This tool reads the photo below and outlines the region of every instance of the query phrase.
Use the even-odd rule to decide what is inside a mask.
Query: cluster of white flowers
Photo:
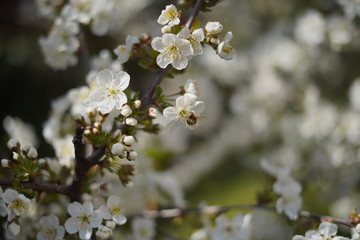
[[[41,37],[39,40],[40,45],[47,65],[56,70],[63,70],[70,66],[76,65],[78,60],[75,54],[79,48],[80,42],[76,35],[79,33],[79,25],[74,18],[69,17],[71,10],[69,6],[63,8],[61,15],[55,19],[53,28],[52,29],[47,37]]]
[[[273,188],[274,192],[281,195],[279,199],[277,200],[276,204],[276,208],[279,213],[283,213],[287,215],[292,221],[298,218],[302,200],[301,201],[300,193],[302,188],[300,184],[292,178],[291,174],[291,168],[288,166],[277,166],[273,165],[266,159],[261,160],[261,165],[263,169],[276,178],[276,182],[274,183]]]
[[[30,199],[26,197],[22,194],[19,194],[16,190],[9,188],[5,190],[5,192],[4,193],[0,187],[0,216],[3,217],[7,216],[7,220],[9,224],[8,226],[8,230],[9,230],[11,234],[16,235],[15,236],[19,234],[20,230],[20,226],[18,222],[18,218],[21,216],[29,209],[30,205]]]
[[[310,230],[305,233],[305,236],[297,235],[293,236],[292,240],[332,240],[330,239],[337,240],[350,240],[350,238],[345,237],[341,236],[337,236],[338,225],[328,222],[322,222],[319,226],[318,230]]]

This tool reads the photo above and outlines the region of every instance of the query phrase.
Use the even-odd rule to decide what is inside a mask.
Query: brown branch
[[[67,186],[63,185],[49,183],[39,182],[20,182],[21,186],[24,188],[28,189],[32,189],[36,191],[43,192],[56,193],[60,193],[66,195],[68,194]],[[1,186],[12,187],[13,185],[13,183],[11,179],[5,178],[0,178],[0,184]]]

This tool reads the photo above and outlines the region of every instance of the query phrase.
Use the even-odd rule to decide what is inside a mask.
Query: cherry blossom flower
[[[156,61],[158,65],[162,68],[166,68],[170,64],[179,71],[187,67],[188,61],[187,57],[191,56],[193,53],[191,44],[188,40],[182,39],[177,36],[173,34],[164,34],[163,37],[158,37],[154,38],[151,44],[152,48],[161,53],[157,57]]]
[[[132,222],[132,224],[133,236],[135,240],[152,240],[155,235],[155,222],[153,219],[149,218],[135,218]]]
[[[119,45],[115,50],[114,48],[114,53],[118,56],[118,60],[120,63],[124,63],[128,61],[131,55],[131,52],[134,44],[139,42],[139,41],[138,37],[136,37],[128,35],[126,38],[125,43],[125,45]]]
[[[198,125],[198,121],[199,115],[203,112],[205,105],[204,107],[204,102],[200,101],[196,101],[196,96],[192,94],[186,94],[182,96],[181,96],[176,99],[176,106],[174,107],[168,107],[164,109],[163,114],[166,119],[171,122],[180,122],[186,125],[187,127],[192,128],[196,127]]]
[[[41,218],[39,222],[41,227],[40,231],[37,235],[37,240],[62,240],[64,236],[65,232],[65,228],[59,224],[59,222],[58,218],[54,215],[48,215],[50,216],[45,216]]]
[[[350,240],[349,238],[340,236],[336,236],[338,228],[339,227],[335,224],[327,222],[322,222],[319,226],[318,231],[314,230],[310,230],[305,233],[305,236],[297,235],[293,236],[292,240]]]
[[[228,32],[225,36],[223,41],[218,45],[217,50],[217,54],[222,58],[226,60],[230,60],[233,59],[234,54],[234,50],[232,46],[230,45],[229,44],[230,40],[234,37],[233,36],[232,32]]]
[[[71,217],[65,221],[65,229],[69,234],[73,234],[79,232],[80,239],[90,239],[92,234],[92,229],[100,226],[102,219],[98,212],[99,211],[94,211],[93,206],[91,202],[85,202],[83,205],[77,202],[69,203],[67,210]]]
[[[127,98],[123,91],[129,86],[130,76],[126,72],[122,71],[119,72],[114,75],[112,71],[108,69],[103,69],[105,70],[100,71],[92,84],[90,95],[85,101],[84,103],[89,106],[96,108],[105,115],[110,112],[115,108],[118,110],[120,110],[123,104],[127,103]]]
[[[203,53],[203,49],[201,43],[204,39],[204,32],[202,28],[194,30],[191,34],[189,28],[185,27],[180,30],[180,32],[176,35],[180,38],[185,39],[189,41],[192,47],[193,53],[194,56],[199,55],[200,55]]]
[[[15,190],[8,188],[10,189],[6,189],[2,196],[3,200],[7,205],[6,212],[7,210],[8,217],[8,221],[9,221],[13,220],[16,216],[20,216],[25,213],[25,210],[28,210],[30,206],[30,199],[29,199],[22,194],[20,194]]]
[[[100,213],[103,219],[109,220],[110,219],[112,220],[119,225],[121,225],[125,224],[127,220],[125,216],[121,214],[120,215],[122,207],[121,206],[121,201],[119,197],[112,195],[108,198],[106,205],[107,206],[103,205],[100,208]]]
[[[158,19],[157,22],[162,25],[168,24],[170,26],[178,25],[180,23],[180,19],[181,12],[177,10],[177,9],[174,5],[170,4],[169,6],[168,4],[164,10],[162,10],[161,14]]]

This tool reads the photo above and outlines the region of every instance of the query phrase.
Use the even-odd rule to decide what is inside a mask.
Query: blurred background
[[[162,85],[167,92],[172,93],[189,78],[198,80],[201,100],[205,101],[206,109],[198,130],[185,130],[176,134],[165,131],[158,136],[139,136],[139,149],[144,149],[144,156],[155,171],[170,174],[185,194],[177,200],[188,206],[211,205],[252,204],[262,201],[275,205],[276,197],[272,192],[273,177],[260,167],[260,159],[266,159],[276,165],[289,166],[294,177],[302,186],[303,208],[321,214],[328,214],[346,218],[352,208],[359,206],[360,114],[360,70],[359,66],[360,52],[359,26],[360,6],[354,7],[346,0],[292,0],[223,0],[210,12],[200,14],[202,28],[209,21],[220,21],[224,27],[222,38],[228,30],[234,34],[231,43],[236,52],[233,61],[221,60],[210,47],[205,47],[203,56],[193,58],[186,73],[164,81]],[[2,108],[0,114],[0,158],[8,158],[10,154],[6,147],[7,141],[17,129],[20,135],[26,132],[30,142],[36,143],[40,156],[54,156],[53,147],[42,138],[42,127],[50,115],[52,101],[67,94],[69,90],[86,84],[86,60],[78,50],[78,64],[65,70],[54,70],[46,65],[39,44],[39,37],[48,35],[55,16],[41,14],[38,1],[15,0],[0,2],[0,100]],[[117,6],[122,17],[106,36],[95,36],[89,27],[83,27],[91,60],[103,49],[109,49],[114,60],[113,48],[124,43],[127,35],[150,33],[153,37],[161,35],[161,27],[156,21],[162,9],[169,3],[177,5],[178,1],[145,1],[137,0],[130,4],[117,0]],[[295,231],[302,233],[301,225],[287,224],[286,218],[260,211],[255,211],[253,239],[266,239],[256,228],[270,223],[267,239],[289,239]],[[131,89],[142,92],[154,76],[130,60],[121,67],[131,75]],[[164,223],[163,228],[184,229],[180,236],[189,236],[198,222],[188,224],[180,221],[173,224]],[[184,19],[189,14],[189,10],[183,10]],[[279,237],[277,229],[282,229],[283,236]]]

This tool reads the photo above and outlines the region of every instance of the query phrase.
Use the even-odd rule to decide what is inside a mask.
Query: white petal
[[[120,91],[123,91],[124,90],[129,86],[130,78],[129,74],[123,71],[121,71],[117,73],[115,77],[115,81],[119,83],[117,87],[118,87]]]
[[[227,32],[225,36],[223,41],[227,43],[233,38],[233,36],[232,32]]]
[[[91,202],[86,201],[83,205],[83,209],[85,213],[90,214],[93,212],[93,206]]]
[[[321,234],[325,236],[325,237],[334,236],[336,235],[337,231],[338,228],[336,224],[333,224],[328,222],[324,222],[319,225],[319,230],[318,230]]]
[[[6,189],[3,195],[3,201],[8,204],[13,200],[19,195],[17,191],[9,188],[7,189]]]
[[[104,219],[111,219],[111,215],[107,206],[103,205],[99,208],[99,212],[100,216]]]
[[[159,67],[164,68],[166,68],[172,61],[172,60],[169,56],[164,54],[159,54],[161,55],[158,55],[156,60]]]
[[[80,239],[82,239],[87,240],[91,238],[92,232],[92,228],[81,228],[79,231],[79,235]]]
[[[127,219],[126,217],[120,214],[113,216],[113,220],[119,225],[122,225],[126,223]]]
[[[205,107],[205,105],[203,101],[197,101],[194,105],[192,109],[192,110],[195,114],[196,115],[198,116],[199,115],[204,111]]]
[[[98,74],[98,78],[96,78],[100,81],[100,85],[101,84],[107,83],[113,80],[114,79],[112,71],[108,69],[105,69],[101,70]]]
[[[169,121],[173,121],[174,120],[178,117],[178,110],[174,107],[169,107],[165,108],[163,112],[163,116]]]
[[[178,70],[181,70],[186,68],[188,64],[188,61],[185,55],[181,54],[180,57],[180,58],[173,59],[172,64],[173,67]]]
[[[179,50],[186,56],[189,56],[193,54],[192,46],[191,45],[189,41],[184,39],[181,39],[181,43],[178,46]]]
[[[152,48],[157,51],[162,52],[166,49],[166,47],[164,43],[163,42],[163,38],[161,37],[156,37],[152,40],[151,44]]]
[[[204,40],[204,32],[202,28],[198,29],[197,29],[193,31],[192,35],[196,40],[200,42]]]
[[[78,228],[76,224],[75,218],[71,217],[72,218],[67,219],[64,226],[65,226],[66,231],[70,234],[74,234],[74,233],[78,232],[79,229]]]
[[[184,27],[184,29],[183,27],[177,35],[179,38],[183,38],[184,39],[189,37],[190,35],[190,31],[188,27]]]

